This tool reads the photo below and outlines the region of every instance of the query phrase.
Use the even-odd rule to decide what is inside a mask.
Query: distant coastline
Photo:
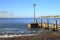
[[[40,16],[40,18],[60,18],[60,15],[55,15],[57,16]]]

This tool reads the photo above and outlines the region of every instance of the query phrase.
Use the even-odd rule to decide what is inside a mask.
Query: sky
[[[33,3],[37,4],[36,5],[36,17],[44,16],[53,15],[60,15],[60,0],[0,0],[0,18],[28,18],[33,17],[34,12]]]

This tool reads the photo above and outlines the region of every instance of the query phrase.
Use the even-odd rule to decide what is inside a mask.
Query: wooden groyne
[[[48,21],[47,19],[45,24],[40,23],[38,23],[42,25],[41,28],[47,29],[51,28],[53,32],[54,31],[57,31],[58,30],[57,19],[56,21],[55,19],[53,24],[49,24],[49,19]],[[39,26],[40,26],[40,25],[39,24]]]
[[[42,23],[42,19],[41,18],[40,23],[30,24],[28,24],[28,29],[35,28],[39,28],[48,29],[46,30],[52,29],[52,31],[58,31],[59,27],[58,29],[59,26],[57,24],[57,20],[55,20],[54,19],[53,24],[49,24],[49,20],[46,20],[45,24]]]

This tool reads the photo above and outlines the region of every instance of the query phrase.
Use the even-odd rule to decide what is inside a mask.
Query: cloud
[[[13,12],[5,11],[0,11],[0,14],[15,14]]]
[[[0,11],[0,18],[5,17],[13,17],[14,15],[14,13],[13,12],[5,11]]]
[[[8,13],[8,11],[0,11],[0,15],[2,13]]]

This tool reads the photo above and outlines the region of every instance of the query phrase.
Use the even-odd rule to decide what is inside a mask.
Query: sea
[[[0,35],[14,35],[27,34],[33,34],[42,32],[42,30],[39,30],[35,31],[37,30],[33,31],[29,30],[27,26],[29,23],[33,23],[34,22],[34,18],[0,18]],[[60,18],[40,18],[36,18],[38,24],[39,22],[40,24],[40,20],[42,19],[42,23],[45,23],[47,19],[49,20],[49,24],[53,24],[55,19],[56,21],[57,19],[57,23],[59,27],[60,25]],[[38,31],[38,32],[37,33],[37,31]]]

